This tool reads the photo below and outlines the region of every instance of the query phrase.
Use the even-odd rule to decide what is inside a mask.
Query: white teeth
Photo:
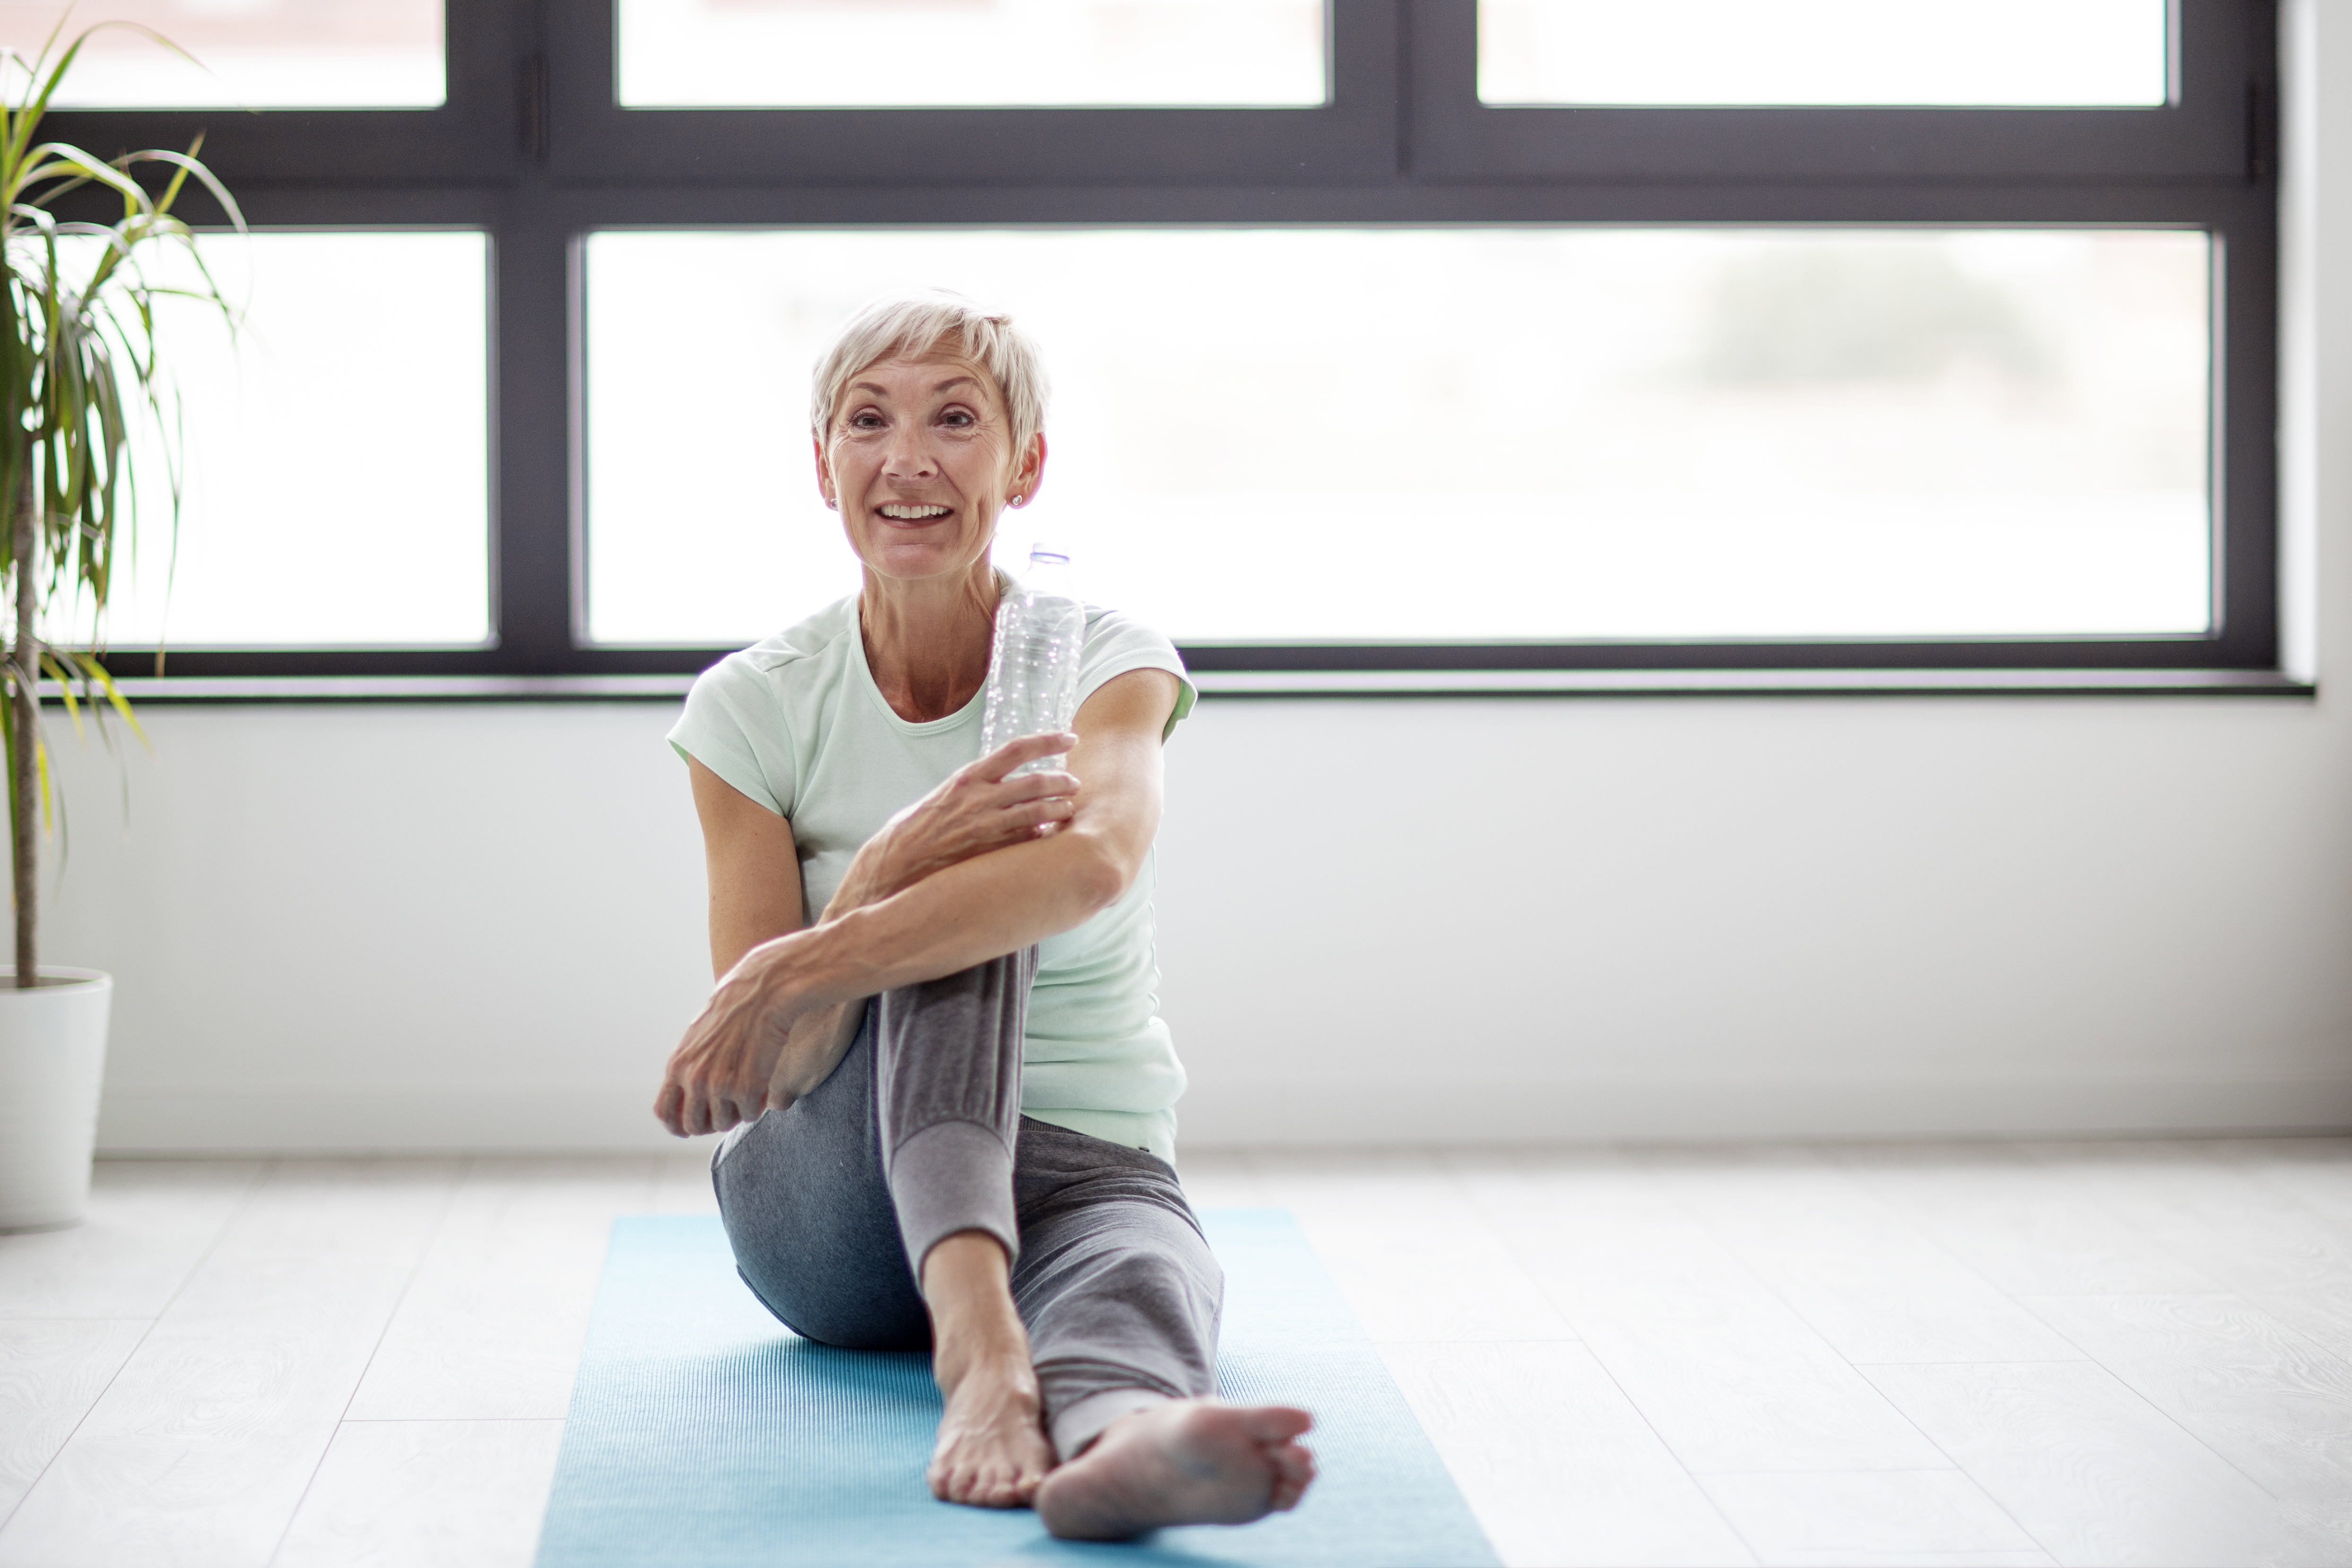
[[[948,515],[950,508],[944,506],[898,506],[886,505],[877,509],[886,517],[901,520],[918,520]]]

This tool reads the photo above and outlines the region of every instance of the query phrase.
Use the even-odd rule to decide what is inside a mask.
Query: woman
[[[1244,1521],[1295,1504],[1313,1476],[1302,1410],[1228,1406],[1210,1397],[1222,1278],[1172,1170],[1173,1106],[1184,1079],[1155,1007],[1150,857],[1161,807],[1161,744],[1193,698],[1172,645],[1118,614],[1089,612],[1074,733],[1023,738],[980,758],[981,707],[1001,582],[989,559],[1000,508],[1032,499],[1045,472],[1044,379],[1033,345],[1003,317],[940,294],[883,300],[860,312],[817,366],[811,415],[818,484],[864,565],[861,591],[701,676],[670,739],[688,761],[707,850],[716,993],[672,1056],[655,1110],[674,1134],[730,1133],[713,1164],[721,1210],[742,1277],[783,1322],[813,1340],[853,1348],[931,1348],[946,1406],[929,1479],[940,1499],[995,1508],[1034,1504],[1056,1535],[1117,1540],[1167,1523]],[[1010,777],[1022,763],[1067,751],[1068,771]]]

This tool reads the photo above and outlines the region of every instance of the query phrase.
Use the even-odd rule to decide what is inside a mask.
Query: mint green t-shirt
[[[813,921],[827,905],[858,849],[895,814],[980,756],[982,695],[944,719],[910,724],[889,708],[866,664],[854,594],[773,637],[730,655],[698,678],[668,740],[745,796],[791,822],[801,864],[806,919]],[[1118,901],[1077,927],[1042,942],[1024,1037],[1023,1112],[1040,1120],[1174,1160],[1175,1105],[1187,1082],[1167,1027],[1157,1012],[1152,860]],[[1089,606],[1080,664],[1079,704],[1113,677],[1139,668],[1166,669],[1183,685],[1169,729],[1191,710],[1196,695],[1172,643],[1121,614]]]

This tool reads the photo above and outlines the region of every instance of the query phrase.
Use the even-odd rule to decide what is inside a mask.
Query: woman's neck
[[[866,570],[858,605],[860,632],[869,670],[885,700],[902,719],[919,723],[946,717],[961,710],[984,685],[992,647],[998,586],[993,566],[984,557],[963,577],[910,581],[884,578]]]

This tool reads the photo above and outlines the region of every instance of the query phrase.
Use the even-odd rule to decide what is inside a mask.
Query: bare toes
[[[1309,1412],[1294,1407],[1276,1406],[1243,1407],[1238,1413],[1242,1416],[1245,1429],[1259,1442],[1270,1445],[1287,1443],[1311,1429],[1314,1421]]]

